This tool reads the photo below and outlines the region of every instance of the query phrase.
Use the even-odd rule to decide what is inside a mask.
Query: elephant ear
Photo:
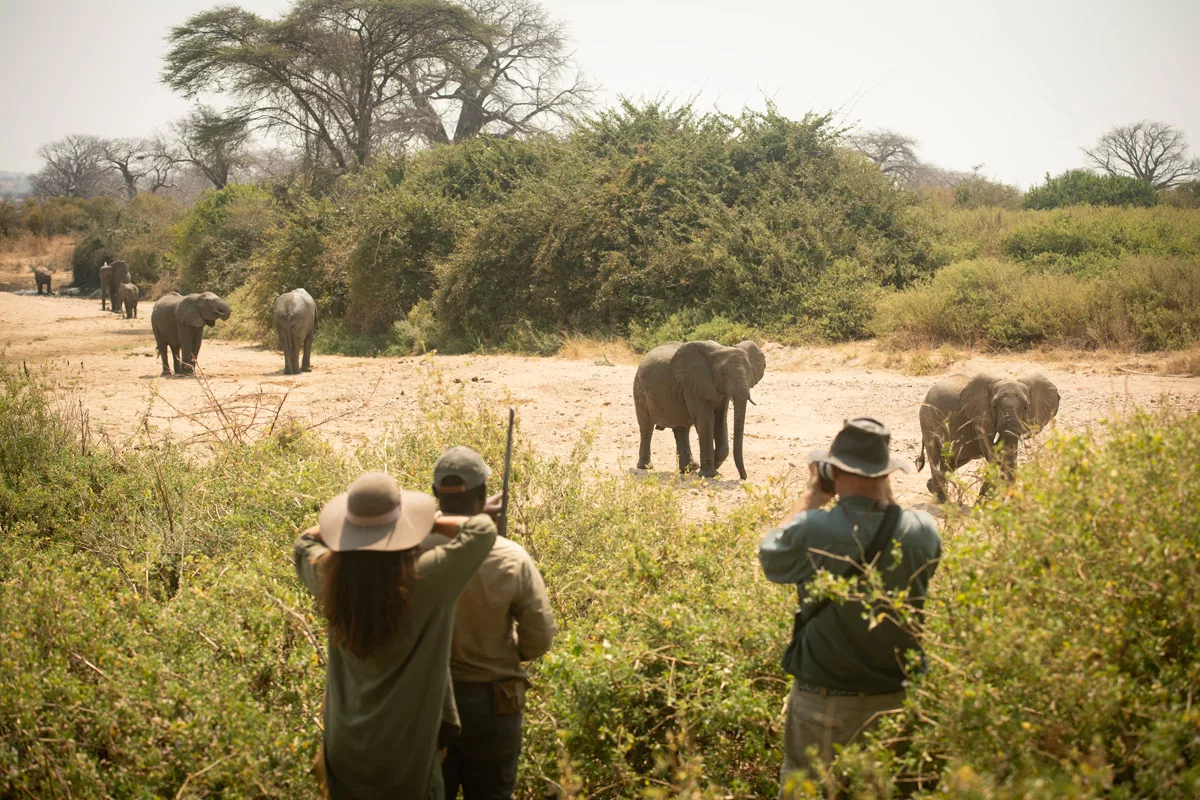
[[[992,405],[994,388],[1000,378],[988,373],[978,373],[967,382],[960,392],[959,421],[959,430],[949,432],[960,437],[968,438],[972,432],[983,437],[989,442],[994,438],[998,428]]]
[[[176,316],[177,324],[197,328],[204,327],[205,321],[200,311],[199,295],[192,294],[184,297],[179,301],[176,311]]]
[[[1029,403],[1024,421],[1028,436],[1033,436],[1053,420],[1059,410],[1060,396],[1056,387],[1046,376],[1039,372],[1032,372],[1017,379],[1029,389]]]
[[[677,381],[691,393],[714,405],[720,402],[720,394],[714,380],[710,359],[714,349],[720,349],[720,345],[711,342],[695,341],[682,344],[677,350],[672,358],[672,371]]]
[[[755,386],[763,377],[765,373],[766,360],[764,355],[755,342],[747,340],[737,344],[736,347],[740,348],[746,351],[748,355],[752,370],[751,379],[751,387]]]

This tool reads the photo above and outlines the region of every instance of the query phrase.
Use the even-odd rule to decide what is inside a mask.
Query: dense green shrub
[[[21,224],[32,234],[46,237],[76,233],[86,233],[110,227],[115,224],[119,210],[117,202],[111,197],[99,197],[90,199],[58,197],[39,200],[32,198],[26,199],[19,207]]]
[[[1053,212],[1011,227],[1002,239],[1003,252],[1010,258],[1056,271],[1098,273],[1111,268],[1124,256],[1200,256],[1200,228],[1193,215],[1186,212],[1165,213],[1145,210],[1073,209]]]
[[[1161,197],[1163,204],[1177,208],[1200,209],[1200,181],[1193,180],[1176,186],[1161,193]]]
[[[172,257],[178,266],[182,292],[209,291],[226,294],[246,282],[251,273],[251,258],[279,223],[280,215],[270,193],[256,186],[247,184],[230,184],[219,190],[206,190],[177,228]]]
[[[881,303],[873,325],[876,332],[900,346],[950,344],[1006,349],[1038,345],[1066,345],[1080,347],[1119,347],[1146,350],[1186,347],[1200,341],[1200,259],[1140,257],[1123,259],[1117,268],[1100,276],[1079,276],[1041,272],[1019,264],[993,260],[961,262],[941,270],[928,284],[893,294]]]
[[[1114,206],[1132,206],[1149,207],[1159,203],[1159,193],[1151,184],[1126,176],[1099,175],[1088,170],[1078,169],[1068,171],[1052,179],[1047,173],[1045,184],[1031,188],[1025,195],[1022,205],[1028,209],[1043,210],[1075,205]]]
[[[102,265],[118,260],[111,230],[89,234],[77,245],[72,255],[73,285],[89,289],[99,288],[99,270]]]
[[[74,285],[95,289],[99,284],[99,268],[103,263],[124,260],[128,263],[132,282],[137,283],[145,296],[149,288],[154,285],[169,266],[170,252],[173,240],[172,227],[185,216],[185,209],[172,199],[143,192],[135,196],[108,224],[95,226],[77,247],[73,255],[73,269]]]

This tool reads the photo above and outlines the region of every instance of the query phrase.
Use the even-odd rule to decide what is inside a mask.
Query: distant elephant
[[[51,289],[52,277],[51,273],[43,267],[36,267],[34,274],[37,291],[39,295],[43,294],[43,287],[46,289],[45,294],[48,296],[53,294]]]
[[[919,412],[922,435],[922,450],[917,459],[917,469],[921,469],[928,458],[932,475],[926,487],[943,503],[946,499],[946,470],[951,472],[973,460],[984,457],[990,464],[999,458],[1005,479],[1011,479],[1020,439],[1034,435],[1054,418],[1059,408],[1060,396],[1055,386],[1041,373],[1034,372],[1016,379],[1004,378],[985,373],[970,376],[962,374],[950,376],[938,382],[929,390]],[[942,455],[949,443],[949,463]],[[981,497],[988,493],[987,483],[981,488]]]
[[[112,299],[109,293],[112,271],[112,266],[105,262],[99,269],[100,297],[102,310],[106,310],[106,300]]]
[[[316,304],[310,294],[302,287],[276,297],[273,308],[274,319],[279,347],[283,352],[285,360],[284,374],[293,374],[311,371],[310,361],[312,344],[317,318]],[[303,357],[300,361],[300,352],[303,348]]]
[[[125,283],[121,285],[119,297],[125,308],[125,319],[137,318],[137,309],[139,298],[139,289],[134,283]]]
[[[157,350],[162,360],[164,376],[171,374],[167,358],[168,346],[172,353],[175,374],[192,373],[202,341],[203,326],[214,326],[217,319],[229,319],[231,312],[230,306],[216,294],[210,292],[190,294],[184,297],[175,291],[160,297],[152,309],[152,327],[155,337]],[[182,364],[180,355],[182,349]]]
[[[129,271],[126,261],[117,261],[112,264],[106,264],[100,268],[101,298],[103,311],[106,297],[110,302],[111,311],[115,313],[122,313],[121,285],[129,282]]]
[[[747,403],[751,402],[750,389],[764,377],[766,358],[754,342],[746,341],[729,348],[713,341],[693,341],[688,343],[670,342],[653,349],[642,359],[635,376],[633,392],[641,439],[637,465],[639,469],[650,469],[651,440],[654,429],[671,428],[674,432],[680,472],[696,469],[689,443],[689,427],[696,426],[700,450],[699,475],[712,478],[729,453],[727,413],[731,400],[735,410],[734,437],[734,460],[741,480],[747,477],[743,462],[743,439]]]

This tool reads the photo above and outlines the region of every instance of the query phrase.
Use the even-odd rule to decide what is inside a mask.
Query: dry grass
[[[19,236],[0,239],[0,290],[35,288],[33,272],[39,266],[49,269],[53,276],[53,288],[57,289],[68,284],[72,279],[71,263],[76,243],[74,238],[66,235],[49,238],[23,234]]]
[[[636,364],[640,363],[640,356],[625,339],[599,340],[570,334],[565,336],[562,346],[556,355],[562,358],[579,361],[591,361],[599,365]]]

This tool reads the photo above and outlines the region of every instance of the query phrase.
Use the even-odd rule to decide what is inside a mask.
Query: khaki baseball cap
[[[456,446],[446,451],[434,466],[433,486],[437,493],[460,493],[484,485],[491,474],[491,470],[476,451],[464,446]],[[447,477],[455,477],[459,479],[450,485],[444,485]]]

